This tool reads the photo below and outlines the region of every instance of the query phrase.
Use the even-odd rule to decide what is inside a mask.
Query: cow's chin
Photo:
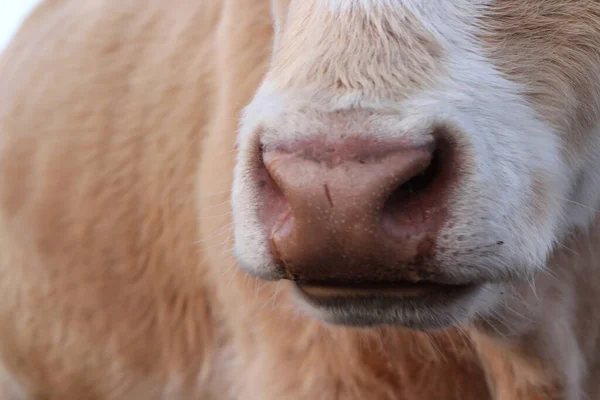
[[[297,302],[303,311],[313,317],[334,325],[354,327],[399,326],[417,330],[431,330],[442,329],[466,323],[480,315],[485,314],[493,305],[495,297],[490,284],[447,285],[425,282],[417,284],[401,283],[374,287],[367,285],[360,287],[343,287],[308,284],[293,282]]]

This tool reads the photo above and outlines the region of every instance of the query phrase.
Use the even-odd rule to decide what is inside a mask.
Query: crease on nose
[[[279,198],[279,204],[284,203],[285,207],[274,207],[265,211],[278,214],[267,228],[273,254],[294,279],[328,280],[367,279],[371,280],[386,279],[391,264],[409,264],[414,262],[424,250],[423,246],[436,227],[420,207],[420,200],[408,192],[412,189],[404,186],[427,174],[434,156],[433,146],[427,145],[419,147],[363,144],[346,146],[342,142],[331,146],[317,146],[297,144],[288,147],[264,149],[263,161]],[[414,273],[411,279],[418,280]]]

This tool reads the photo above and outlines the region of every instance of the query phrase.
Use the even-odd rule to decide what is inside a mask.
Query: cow
[[[597,259],[600,240],[600,2],[595,0],[136,0],[45,0],[30,14],[0,58],[0,400],[293,400],[448,399],[475,400],[600,399],[600,266]]]

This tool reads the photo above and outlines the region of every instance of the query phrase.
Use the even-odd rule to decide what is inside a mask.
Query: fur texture
[[[600,100],[600,9],[596,0],[460,0],[456,1],[256,0],[161,1],[47,0],[30,16],[0,60],[0,392],[1,400],[164,399],[405,399],[596,399],[600,394],[598,384],[600,307],[593,303],[600,292],[596,253],[600,236],[596,216],[600,196],[598,155]],[[303,310],[287,283],[256,280],[238,269],[269,279],[276,279],[255,214],[257,200],[249,175],[256,144],[344,130],[371,137],[424,140],[431,128],[442,126],[460,145],[465,177],[452,197],[453,217],[438,240],[436,261],[460,277],[482,276],[495,281],[448,314],[453,327],[429,334],[398,328],[355,329],[327,325]]]

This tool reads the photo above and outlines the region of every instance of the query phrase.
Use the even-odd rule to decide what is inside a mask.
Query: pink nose
[[[440,143],[420,146],[393,143],[356,140],[348,140],[331,144],[313,141],[295,142],[287,145],[264,148],[263,159],[266,170],[261,192],[265,206],[262,217],[269,236],[273,255],[289,278],[301,281],[339,283],[397,281],[417,282],[431,278],[431,270],[424,266],[434,251],[437,233],[444,221],[450,174],[445,165],[449,160]]]

